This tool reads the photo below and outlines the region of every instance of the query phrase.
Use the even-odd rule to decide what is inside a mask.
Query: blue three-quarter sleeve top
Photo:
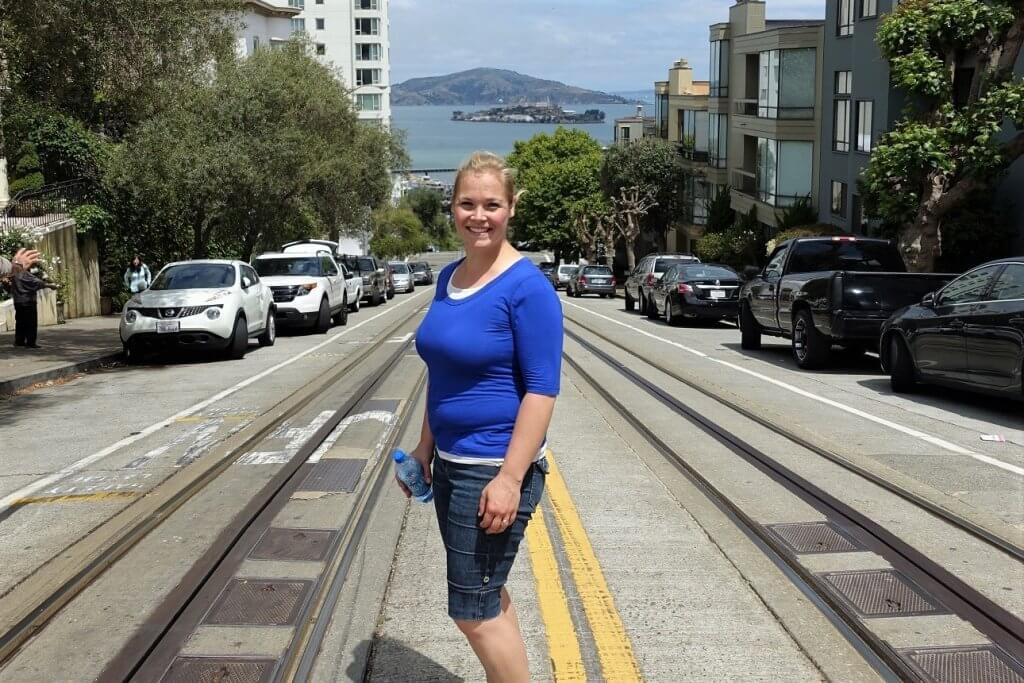
[[[427,417],[439,452],[465,461],[478,460],[492,464],[505,457],[520,405],[526,393],[555,396],[559,393],[563,329],[563,317],[560,302],[549,281],[533,263],[523,258],[468,297],[457,299],[448,296],[448,284],[460,261],[445,267],[439,276],[433,302],[416,335],[416,349],[428,367]]]

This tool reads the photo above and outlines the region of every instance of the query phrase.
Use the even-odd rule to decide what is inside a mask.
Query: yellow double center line
[[[547,457],[550,466],[546,486],[555,519],[570,566],[574,584],[580,597],[597,652],[604,679],[609,682],[641,681],[642,677],[627,634],[621,620],[593,549],[567,487],[549,450]],[[538,588],[538,600],[545,627],[555,681],[585,681],[586,677],[578,637],[572,620],[545,518],[539,507],[527,528],[526,535],[533,570]]]

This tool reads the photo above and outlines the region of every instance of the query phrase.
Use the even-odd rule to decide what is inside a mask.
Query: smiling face
[[[493,172],[470,172],[460,179],[457,193],[453,203],[453,215],[457,230],[467,252],[472,250],[483,251],[500,248],[506,239],[508,223],[515,213],[515,200],[508,196],[505,184],[500,174]]]

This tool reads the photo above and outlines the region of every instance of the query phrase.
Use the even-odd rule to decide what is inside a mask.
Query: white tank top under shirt
[[[443,460],[459,464],[482,465],[487,465],[499,467],[505,462],[503,458],[476,457],[453,454],[437,449],[438,456]],[[446,293],[450,299],[457,300],[466,299],[479,291],[484,285],[467,288],[456,287],[453,283],[454,271],[447,283]],[[547,448],[547,444],[545,440],[532,462],[536,462],[544,457]]]

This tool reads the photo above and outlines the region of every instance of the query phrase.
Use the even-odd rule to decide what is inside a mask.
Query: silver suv
[[[677,253],[668,253],[664,254],[654,253],[643,257],[632,272],[628,273],[624,286],[625,307],[627,311],[632,311],[639,303],[639,312],[645,315],[650,304],[650,294],[655,284],[671,266],[683,263],[700,263],[699,259],[693,255]]]

